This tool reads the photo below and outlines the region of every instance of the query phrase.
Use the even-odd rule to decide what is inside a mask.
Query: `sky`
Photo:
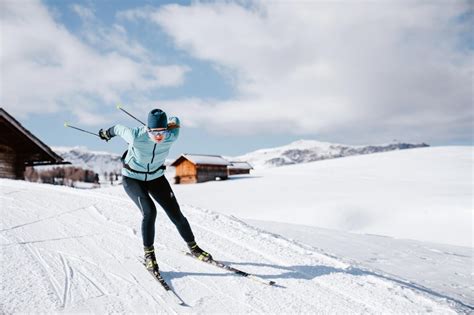
[[[170,158],[185,153],[239,155],[258,149],[284,145],[302,138],[349,144],[381,144],[395,141],[424,142],[434,145],[473,145],[473,96],[472,67],[474,44],[472,32],[474,17],[472,1],[275,1],[244,0],[232,1],[132,1],[2,0],[0,4],[1,38],[1,74],[0,105],[49,146],[85,146],[89,149],[121,153],[127,146],[120,138],[106,143],[96,137],[64,127],[64,122],[95,132],[119,123],[134,128],[140,124],[116,109],[117,103],[144,122],[150,109],[160,108],[182,120],[180,138],[171,151]]]

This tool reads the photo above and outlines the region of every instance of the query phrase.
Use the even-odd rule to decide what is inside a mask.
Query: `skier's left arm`
[[[178,117],[170,117],[168,120],[168,129],[169,135],[166,141],[170,141],[173,142],[177,140],[179,135],[180,125],[180,121]]]
[[[104,140],[107,141],[116,136],[119,136],[124,139],[127,143],[132,144],[136,136],[138,128],[129,128],[125,126],[118,124],[116,125],[111,127],[105,130],[101,129],[100,129],[99,133],[99,137]]]

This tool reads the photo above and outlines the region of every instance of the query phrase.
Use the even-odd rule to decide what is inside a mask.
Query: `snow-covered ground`
[[[402,239],[396,239],[384,236],[365,234],[359,234],[307,226],[265,221],[247,220],[253,226],[278,235],[283,235],[289,239],[314,247],[319,251],[343,260],[348,263],[375,272],[380,275],[384,275],[393,280],[400,281],[406,285],[412,286],[438,296],[442,296],[465,305],[474,306],[473,263],[473,248]]]
[[[250,175],[237,176],[227,181],[175,186],[176,194],[182,203],[198,206],[236,216],[240,218],[298,224],[362,233],[366,233],[471,247],[472,243],[473,208],[473,147],[429,147],[348,157],[253,171]]]
[[[432,313],[445,314],[473,311],[472,247],[434,244],[426,240],[462,245],[470,245],[472,224],[472,148],[453,148],[417,149],[324,161],[267,170],[227,181],[173,187],[199,243],[219,260],[278,283],[277,287],[268,287],[188,258],[182,252],[186,247],[163,211],[158,211],[156,243],[159,264],[164,276],[187,304],[183,307],[169,303],[158,284],[150,277],[138,260],[142,253],[139,227],[140,213],[119,186],[91,191],[0,179],[0,214],[1,278],[0,309],[2,313],[36,312],[141,313],[328,313]],[[367,224],[336,225],[347,232],[323,229],[347,214],[344,210],[348,204],[357,208]],[[347,231],[388,235],[419,240],[402,240]],[[432,232],[437,226],[439,237]],[[349,219],[357,221],[354,213]],[[398,222],[404,217],[404,225]],[[286,223],[306,224],[301,226]]]

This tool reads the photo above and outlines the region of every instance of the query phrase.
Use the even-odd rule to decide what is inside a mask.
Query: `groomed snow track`
[[[234,218],[191,206],[182,205],[182,209],[192,226],[198,242],[219,260],[263,278],[275,280],[279,286],[271,287],[260,284],[186,257],[182,252],[185,247],[177,232],[162,210],[158,212],[156,238],[157,257],[163,277],[186,303],[184,307],[169,302],[164,292],[138,261],[142,253],[139,225],[140,213],[124,193],[117,190],[117,194],[103,193],[99,190],[89,191],[18,181],[0,180],[0,189],[2,225],[0,229],[2,289],[0,299],[2,313],[37,312],[49,313],[53,312],[120,313],[163,313],[167,314],[210,313],[292,314],[303,313],[345,314],[428,313],[442,314],[469,313],[472,308],[427,291],[350,265],[335,257],[331,257],[315,249],[257,229]]]

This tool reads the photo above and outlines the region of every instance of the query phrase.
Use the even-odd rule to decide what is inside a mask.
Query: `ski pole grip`
[[[170,124],[172,125],[168,125],[167,129],[170,130],[180,128],[180,126],[175,124]]]

